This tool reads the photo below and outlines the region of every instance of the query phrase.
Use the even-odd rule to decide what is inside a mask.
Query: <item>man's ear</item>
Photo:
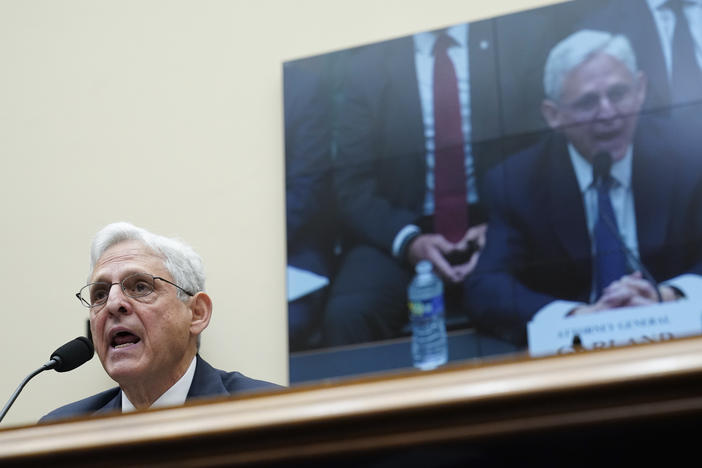
[[[636,90],[637,104],[638,108],[637,112],[640,111],[644,101],[646,97],[648,84],[647,76],[643,71],[639,71],[636,76],[637,89]]]
[[[558,129],[561,125],[561,114],[558,106],[555,102],[548,99],[545,99],[542,103],[541,108],[542,114],[547,123],[552,129]]]
[[[191,298],[189,307],[192,313],[192,318],[190,328],[191,333],[198,336],[208,325],[211,317],[212,309],[212,302],[210,297],[204,292],[199,292]]]

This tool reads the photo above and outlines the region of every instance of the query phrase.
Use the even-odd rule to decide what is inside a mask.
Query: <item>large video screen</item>
[[[289,344],[292,356],[319,351],[364,350],[369,369],[384,359],[378,343],[404,343],[412,333],[407,292],[419,262],[427,259],[441,282],[446,329],[455,338],[450,359],[527,350],[532,324],[556,324],[617,310],[628,313],[634,308],[676,303],[700,308],[702,289],[702,38],[702,2],[668,2],[649,0],[582,0],[439,29],[284,63],[284,91]],[[581,336],[571,330],[570,343],[577,349]]]

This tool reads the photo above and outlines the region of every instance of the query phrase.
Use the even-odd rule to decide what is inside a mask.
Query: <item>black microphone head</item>
[[[602,152],[596,153],[592,161],[593,171],[593,179],[595,182],[609,178],[612,164],[612,158],[609,152]]]
[[[84,336],[80,336],[63,345],[54,351],[51,356],[51,359],[57,363],[52,367],[58,372],[64,372],[72,370],[78,367],[91,359],[94,354],[94,348],[92,342]]]

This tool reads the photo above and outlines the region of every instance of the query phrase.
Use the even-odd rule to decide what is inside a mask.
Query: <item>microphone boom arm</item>
[[[0,414],[0,422],[2,421],[9,410],[19,395],[22,390],[29,381],[34,377],[40,373],[47,370],[52,369],[56,365],[57,361],[54,359],[52,359],[36,370],[27,376],[20,384],[17,388],[12,395],[10,399],[5,405],[2,410]]]
[[[72,370],[90,360],[94,354],[94,350],[92,342],[87,337],[79,336],[55,350],[49,361],[26,377],[20,384],[4,407],[0,415],[0,423],[24,387],[34,376],[46,370],[54,369],[58,372],[64,372]]]

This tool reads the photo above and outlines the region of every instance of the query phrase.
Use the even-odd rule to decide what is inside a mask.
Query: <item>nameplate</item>
[[[614,309],[588,315],[569,317],[558,320],[538,320],[527,323],[528,344],[530,355],[537,356],[572,353],[578,351],[661,341],[702,334],[702,305],[685,300],[675,302]]]

